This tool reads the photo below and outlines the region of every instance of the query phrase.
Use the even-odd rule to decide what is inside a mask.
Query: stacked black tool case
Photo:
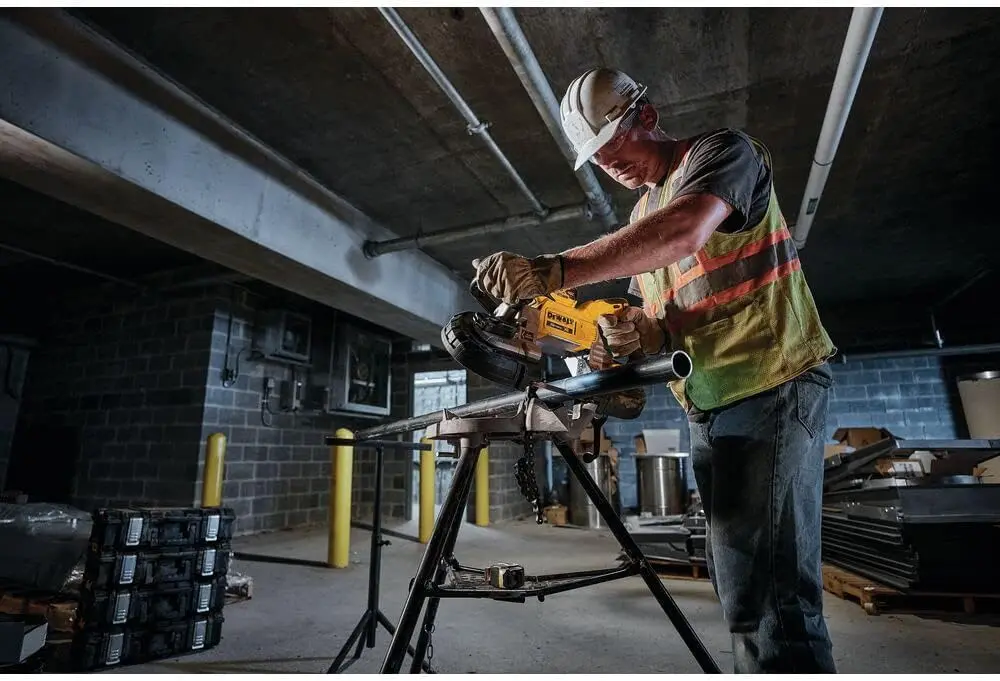
[[[87,555],[76,628],[72,644],[71,665],[77,672],[134,664],[210,649],[220,642],[234,514],[229,508],[162,508],[158,509],[102,509],[96,512]]]

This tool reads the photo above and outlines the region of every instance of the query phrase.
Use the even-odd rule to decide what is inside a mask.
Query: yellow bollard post
[[[435,451],[431,450],[420,452],[419,487],[419,515],[418,538],[421,543],[427,543],[431,536],[435,521],[435,498],[436,476]],[[433,446],[433,441],[426,437],[421,439],[421,444]]]
[[[222,503],[222,493],[224,474],[224,466],[226,447],[226,436],[222,433],[214,433],[208,437],[207,442],[203,478],[202,501],[202,507],[220,507]]]
[[[489,463],[488,448],[483,448],[479,455],[475,475],[475,525],[484,527],[489,525]]]
[[[329,506],[328,566],[336,568],[346,568],[349,563],[351,523],[351,501],[353,470],[353,447],[346,445],[332,446],[331,488]],[[345,428],[336,430],[335,437],[349,439],[354,437],[353,432]]]

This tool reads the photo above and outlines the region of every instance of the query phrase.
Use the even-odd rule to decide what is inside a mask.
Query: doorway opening
[[[467,374],[465,370],[444,370],[414,373],[412,381],[413,415],[419,415],[459,406],[467,402]],[[434,440],[435,464],[435,518],[439,511],[441,502],[450,488],[457,459],[448,443]],[[411,518],[419,518],[419,493],[420,451],[414,451],[412,463],[411,506]],[[418,443],[424,435],[424,430],[413,432],[413,441]]]

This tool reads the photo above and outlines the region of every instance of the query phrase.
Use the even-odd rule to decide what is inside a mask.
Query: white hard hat
[[[586,71],[570,84],[561,102],[560,110],[563,129],[577,154],[574,170],[579,169],[603,146],[615,135],[622,121],[631,109],[646,92],[646,88],[638,83],[625,73],[615,69],[597,68]]]

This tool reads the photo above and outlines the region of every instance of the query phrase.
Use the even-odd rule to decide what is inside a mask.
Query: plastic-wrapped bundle
[[[0,581],[51,592],[59,592],[64,586],[86,551],[92,527],[91,514],[67,505],[43,503],[7,504],[0,502]]]
[[[227,573],[227,580],[226,593],[234,595],[238,597],[247,599],[252,598],[253,592],[253,580],[252,576],[236,568],[236,562],[230,554],[229,567]]]

